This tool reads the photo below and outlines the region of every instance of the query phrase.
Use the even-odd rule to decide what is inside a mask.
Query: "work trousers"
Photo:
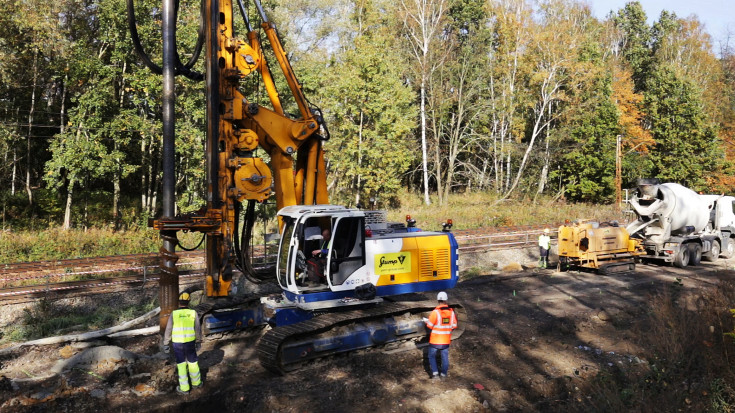
[[[539,263],[540,261],[540,267],[543,268],[547,268],[548,264],[548,259],[550,250],[546,248],[540,246],[539,248],[540,256]]]
[[[177,366],[177,372],[180,390],[185,392],[190,390],[190,386],[189,379],[191,379],[191,386],[197,387],[201,385],[201,376],[198,364],[198,358],[196,352],[196,346],[195,341],[184,343],[172,343]]]
[[[449,345],[447,344],[442,345],[430,344],[428,350],[429,364],[433,375],[440,374],[447,377],[449,365]],[[441,358],[441,372],[437,367],[437,351]]]

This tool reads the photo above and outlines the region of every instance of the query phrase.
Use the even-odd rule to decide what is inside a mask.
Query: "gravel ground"
[[[632,324],[646,312],[651,295],[680,278],[686,295],[717,286],[718,281],[735,279],[731,262],[724,261],[684,270],[666,266],[639,266],[637,273],[605,277],[585,272],[559,272],[535,269],[534,250],[514,250],[462,256],[462,268],[473,268],[449,295],[451,301],[463,304],[470,318],[463,336],[452,344],[450,378],[441,382],[429,381],[424,347],[391,354],[375,350],[325,360],[286,376],[276,376],[264,370],[258,362],[254,347],[262,332],[243,333],[205,342],[199,357],[206,385],[187,396],[176,395],[173,361],[158,353],[158,336],[101,341],[93,344],[111,346],[90,355],[78,356],[89,350],[78,344],[26,348],[10,356],[0,357],[0,412],[60,411],[172,411],[383,412],[582,411],[580,384],[604,370],[648,368],[641,348],[637,347]],[[55,365],[76,356],[85,363],[71,366],[63,374],[51,375]],[[100,297],[57,304],[93,307]],[[128,298],[107,297],[112,303]]]

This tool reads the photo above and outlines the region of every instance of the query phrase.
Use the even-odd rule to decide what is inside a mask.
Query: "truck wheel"
[[[699,265],[701,261],[702,255],[702,248],[700,244],[696,243],[690,243],[689,246],[689,264],[693,266]]]
[[[559,257],[559,269],[561,272],[565,272],[569,270],[570,264],[569,266],[569,261],[568,257],[561,256],[563,257]]]
[[[690,255],[689,247],[687,245],[683,245],[677,254],[673,263],[677,267],[682,268],[686,267],[689,263]]]
[[[711,250],[707,253],[703,255],[703,258],[709,262],[713,262],[717,261],[721,251],[721,249],[719,241],[713,241],[712,243]]]
[[[735,252],[735,242],[732,238],[728,238],[725,244],[725,248],[721,251],[721,255],[725,258],[728,259],[732,258]]]

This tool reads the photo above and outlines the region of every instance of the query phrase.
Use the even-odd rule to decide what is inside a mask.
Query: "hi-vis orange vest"
[[[429,320],[426,324],[432,330],[429,341],[430,344],[441,345],[450,344],[451,340],[451,334],[452,330],[457,328],[457,322],[456,315],[452,309],[445,304],[441,304],[434,309],[430,315]]]

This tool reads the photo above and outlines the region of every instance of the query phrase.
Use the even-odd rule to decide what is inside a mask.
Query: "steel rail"
[[[121,277],[113,277],[95,280],[75,281],[70,281],[58,283],[50,283],[46,285],[38,285],[22,287],[0,288],[0,301],[4,304],[13,304],[38,300],[43,298],[60,297],[67,294],[76,294],[82,292],[93,294],[112,292],[119,290],[145,286],[148,282],[158,282],[160,274],[156,273],[155,275],[149,276],[138,275]],[[188,285],[203,281],[204,271],[181,271],[180,276],[180,285]]]
[[[13,277],[11,277],[0,274],[0,282],[27,281],[25,280],[41,279],[62,278],[72,276],[87,275],[113,273],[133,273],[140,272],[147,274],[149,268],[158,268],[158,266],[152,265],[146,266],[117,267],[104,269],[80,271],[63,272],[49,273],[51,274],[32,272],[28,275],[24,275]],[[185,266],[205,263],[202,259],[197,261],[177,263],[177,266]]]
[[[139,265],[131,266],[131,262],[138,263],[150,259],[155,263],[158,258],[156,253],[78,259],[60,260],[31,263],[8,264],[0,268],[0,282],[25,281],[33,279],[46,279],[46,283],[31,285],[0,288],[0,302],[25,300],[30,301],[54,294],[73,293],[83,291],[87,293],[105,292],[111,288],[139,283],[144,286],[148,281],[158,281],[159,265]],[[455,237],[459,245],[458,250],[464,253],[479,253],[485,251],[522,248],[536,245],[537,237],[547,226],[526,226],[522,227],[503,227],[514,231],[502,232],[473,230],[455,231]],[[56,277],[108,274],[111,273],[126,273],[125,275],[78,281],[49,282]],[[182,271],[182,283],[197,282],[204,274],[204,269],[200,267]],[[104,269],[82,270],[70,272],[58,272],[60,268],[99,268],[100,262],[104,265],[126,264],[122,269],[118,266]],[[204,257],[203,252],[198,251],[180,254],[188,259]],[[176,266],[190,266],[204,263],[203,259],[189,262],[179,262]],[[57,272],[38,274],[37,271],[49,271],[49,267],[55,269]],[[16,277],[9,276],[15,271]]]

